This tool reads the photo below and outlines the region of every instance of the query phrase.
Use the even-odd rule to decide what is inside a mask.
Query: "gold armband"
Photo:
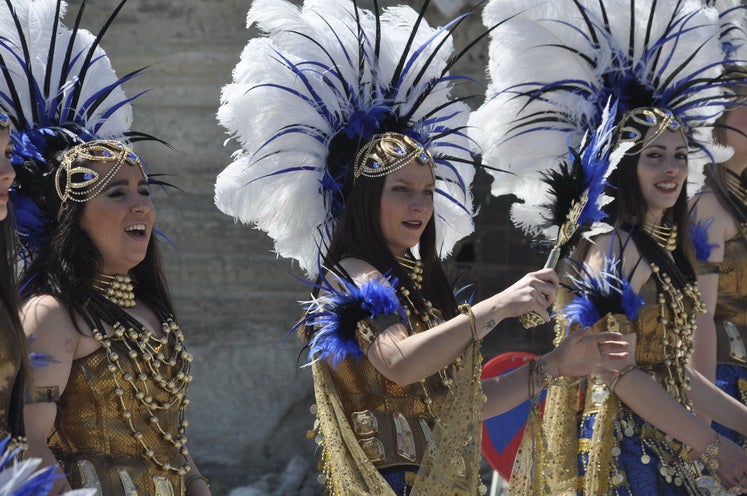
[[[380,314],[373,318],[360,320],[357,324],[356,332],[358,344],[363,350],[367,349],[378,335],[387,328],[402,321],[401,316],[394,314]]]
[[[28,403],[57,403],[60,399],[59,386],[44,386],[42,387],[34,387],[30,393]]]

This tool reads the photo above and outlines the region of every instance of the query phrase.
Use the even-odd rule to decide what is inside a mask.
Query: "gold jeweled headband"
[[[435,166],[432,156],[421,143],[403,134],[392,132],[375,135],[373,139],[362,147],[356,156],[354,167],[354,181],[361,176],[372,177],[378,177],[386,175],[400,169],[409,163],[413,159],[421,165],[428,165],[435,180]]]
[[[652,107],[636,108],[625,113],[620,121],[621,126],[618,136],[617,145],[626,142],[632,142],[634,145],[624,154],[629,155],[635,155],[645,148],[658,138],[665,130],[684,132],[685,128],[673,113],[668,110]],[[632,121],[648,128],[657,128],[652,136],[646,139],[639,129],[625,124]]]
[[[10,127],[10,120],[8,116],[2,112],[0,112],[0,129],[6,129]]]
[[[55,177],[55,185],[58,196],[61,201],[60,212],[68,200],[79,203],[84,203],[99,194],[117,173],[121,168],[123,164],[139,167],[143,177],[148,178],[141,160],[133,151],[121,142],[110,140],[95,140],[72,147],[63,153]],[[93,162],[113,162],[114,164],[111,168],[102,178],[98,172],[90,168],[75,163],[82,161]]]

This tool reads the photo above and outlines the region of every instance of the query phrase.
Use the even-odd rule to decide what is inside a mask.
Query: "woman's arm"
[[[717,336],[714,318],[718,295],[719,273],[698,274],[698,284],[702,299],[706,307],[706,313],[699,313],[696,317],[697,327],[693,334],[693,354],[689,362],[705,377],[713,383],[716,375],[716,362]],[[695,222],[710,223],[707,230],[708,244],[712,246],[707,261],[715,265],[723,261],[725,240],[729,239],[727,231],[736,229],[730,216],[723,208],[714,194],[707,190],[697,197],[697,204],[693,210]]]
[[[622,338],[622,334],[609,332],[591,334],[591,329],[585,329],[572,334],[562,341],[556,348],[541,357],[544,364],[544,371],[552,377],[572,377],[596,374],[611,381],[618,373],[617,362],[628,358],[628,345]],[[483,417],[487,418],[504,413],[529,399],[529,366],[525,365],[505,375],[482,380],[483,390],[487,400],[483,408]],[[534,377],[535,385],[533,389],[537,395],[543,386],[541,377]]]
[[[199,471],[190,455],[187,455],[188,461],[191,468],[189,472],[184,477],[186,493],[186,496],[211,496],[211,492],[207,480]]]
[[[688,393],[694,404],[694,408],[701,414],[746,436],[747,436],[747,407],[721,390],[695,369],[689,368],[691,389]]]
[[[22,308],[22,322],[29,341],[29,352],[42,354],[50,359],[46,365],[34,367],[29,387],[29,399],[24,408],[25,424],[29,447],[28,456],[42,458],[42,466],[57,466],[57,473],[62,476],[55,482],[51,495],[57,495],[71,488],[47,443],[47,439],[53,431],[57,413],[57,403],[66,386],[80,335],[75,329],[67,312],[52,296],[38,296],[29,300]]]
[[[408,336],[406,327],[401,324],[391,325],[378,335],[367,351],[367,355],[372,365],[383,375],[397,384],[406,385],[414,383],[437,372],[452,362],[461,355],[466,347],[474,339],[468,315],[464,314],[453,318],[424,332]],[[549,268],[526,275],[506,290],[472,306],[475,322],[476,337],[481,340],[503,319],[532,311],[536,312],[545,318],[550,319],[547,310],[554,300],[558,282],[557,275]]]
[[[614,388],[615,394],[631,409],[652,425],[691,447],[693,451],[693,458],[699,456],[716,437],[716,433],[705,420],[696,416],[685,408],[663,389],[661,385],[640,369],[634,368],[619,379]],[[727,439],[723,439],[718,459],[720,463],[717,473],[727,488],[736,486],[743,474],[747,472],[747,453]],[[635,335],[624,336],[631,341],[631,348],[635,350]],[[627,364],[634,365],[634,360],[628,360]]]

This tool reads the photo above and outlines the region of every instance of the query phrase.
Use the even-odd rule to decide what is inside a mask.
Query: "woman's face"
[[[400,169],[387,175],[385,179],[380,206],[380,225],[384,240],[395,256],[404,256],[407,250],[417,245],[426,226],[433,214],[433,199],[435,186],[430,167],[412,162]]]
[[[734,149],[734,155],[732,159],[737,165],[747,166],[747,137],[732,129],[724,129],[724,136],[726,144]],[[724,118],[725,125],[736,129],[747,135],[747,106],[736,106],[727,112]]]
[[[102,257],[99,268],[100,272],[108,275],[126,274],[145,258],[155,219],[155,212],[150,196],[150,188],[139,167],[124,164],[100,193],[86,202],[80,221],[81,228],[89,235]],[[103,177],[111,167],[112,163],[100,162],[86,164],[95,170]]]
[[[8,208],[9,195],[8,191],[15,177],[15,172],[10,162],[10,158],[12,153],[12,141],[10,137],[10,128],[0,129],[0,216],[0,220],[4,220],[7,216]]]
[[[683,135],[679,132],[666,130],[640,152],[637,168],[637,174],[641,192],[647,207],[647,222],[659,223],[665,210],[674,206],[687,180],[687,147]],[[652,128],[648,132],[645,139],[649,138],[656,130]]]

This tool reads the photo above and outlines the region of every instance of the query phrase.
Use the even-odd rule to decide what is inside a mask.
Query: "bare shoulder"
[[[353,280],[362,281],[380,278],[383,277],[379,270],[369,263],[363,260],[356,258],[348,257],[340,261],[339,264]]]
[[[33,335],[37,338],[50,334],[63,335],[76,335],[78,334],[67,310],[56,298],[50,295],[37,295],[30,298],[23,303],[21,311],[21,317],[25,333],[29,336]]]
[[[727,213],[720,201],[710,188],[705,188],[700,191],[688,202],[691,209],[693,218],[696,220],[701,220],[718,219],[721,217],[726,215]]]

